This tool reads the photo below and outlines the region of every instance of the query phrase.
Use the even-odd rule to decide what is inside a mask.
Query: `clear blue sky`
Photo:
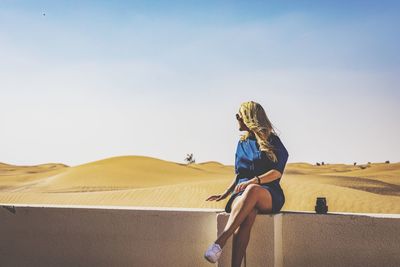
[[[182,163],[186,153],[193,153],[198,162],[213,160],[232,165],[239,133],[234,115],[243,101],[253,100],[263,105],[289,152],[289,162],[320,162],[337,163],[400,161],[400,57],[398,49],[400,38],[400,4],[395,1],[34,1],[2,0],[0,4],[0,162],[16,164],[34,164],[57,162],[74,165],[118,155],[144,155]]]

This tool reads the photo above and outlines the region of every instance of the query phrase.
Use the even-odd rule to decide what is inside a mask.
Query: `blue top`
[[[269,159],[265,151],[260,151],[255,137],[250,136],[244,141],[239,140],[235,156],[235,164],[236,182],[237,184],[239,179],[246,178],[250,179],[257,175],[263,174],[273,169],[278,170],[282,174],[283,174],[289,154],[285,147],[278,136],[272,133],[271,133],[268,140],[273,147],[273,150],[277,158],[277,163]],[[268,183],[262,183],[265,185],[276,187],[281,190],[279,183],[281,178],[280,178]]]

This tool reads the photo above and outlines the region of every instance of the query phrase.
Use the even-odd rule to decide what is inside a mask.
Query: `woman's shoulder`
[[[272,132],[269,137],[272,141],[273,140],[280,141],[281,143],[281,139],[280,136],[276,133]]]
[[[279,136],[275,133],[271,133],[268,138],[268,141],[273,143],[274,142],[281,142],[281,140]]]
[[[271,133],[269,138],[272,146],[277,150],[283,150],[287,151],[286,148],[283,143],[281,139],[277,134],[273,133]]]

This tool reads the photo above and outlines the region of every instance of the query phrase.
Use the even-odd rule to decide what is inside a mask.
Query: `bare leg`
[[[257,213],[258,213],[257,209],[253,209],[248,215],[244,221],[241,224],[235,231],[233,235],[232,258],[232,267],[240,267],[244,256],[246,251],[247,246],[249,242],[250,237],[251,229],[256,218]]]
[[[230,216],[233,216],[232,220],[228,220],[228,222],[223,233],[219,236],[215,242],[221,246],[221,249],[225,245],[228,239],[244,220],[247,216],[254,208],[258,209],[260,213],[266,213],[272,211],[272,198],[268,190],[258,185],[253,184],[246,187],[245,191],[242,195],[243,197],[239,199],[235,205],[234,205]]]
[[[239,210],[236,208],[234,207],[236,206],[238,201],[242,198],[243,198],[243,194],[238,196],[237,196],[232,203],[231,206],[232,207],[231,212],[226,225],[224,229],[224,231],[226,231],[232,223],[234,218]]]

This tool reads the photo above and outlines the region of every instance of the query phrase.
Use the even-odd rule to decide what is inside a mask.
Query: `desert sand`
[[[234,167],[221,164],[217,162],[208,162],[188,165],[142,156],[120,156],[71,167],[61,164],[52,163],[33,166],[18,166],[0,163],[0,203],[9,205],[16,204],[55,204],[88,205],[106,205],[197,208],[214,208],[223,209],[228,199],[220,201],[205,201],[210,195],[222,193],[234,178]],[[316,197],[326,197],[330,212],[388,213],[400,213],[400,163],[375,163],[358,166],[339,164],[327,164],[320,166],[304,163],[288,163],[281,180],[281,185],[285,193],[286,201],[282,211],[313,211]]]

